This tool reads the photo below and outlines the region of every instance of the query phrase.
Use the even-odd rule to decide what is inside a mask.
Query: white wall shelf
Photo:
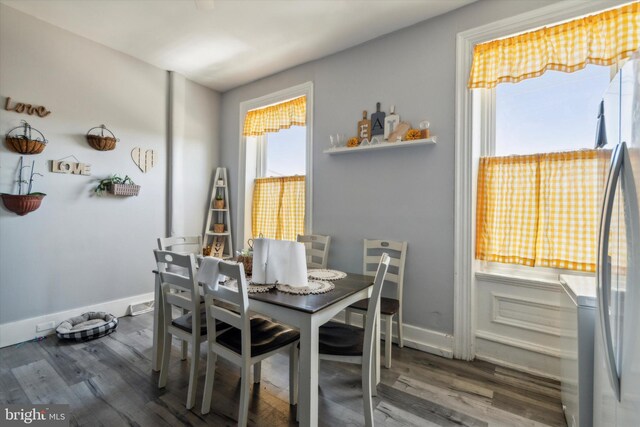
[[[427,145],[431,145],[436,144],[436,136],[434,136],[429,138],[409,141],[404,141],[392,143],[390,142],[383,142],[371,145],[362,145],[355,147],[344,147],[332,148],[322,151],[326,154],[340,154],[372,150],[406,147],[410,146]]]

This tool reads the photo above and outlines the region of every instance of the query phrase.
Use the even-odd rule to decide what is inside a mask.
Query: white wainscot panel
[[[476,357],[498,364],[557,379],[560,375],[561,342],[563,338],[572,335],[569,328],[571,312],[561,305],[560,297],[562,289],[559,283],[547,280],[532,280],[524,278],[509,278],[509,276],[478,273],[476,277],[477,316],[476,323]]]

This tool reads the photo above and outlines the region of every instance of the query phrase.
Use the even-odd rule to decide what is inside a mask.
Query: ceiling
[[[323,57],[471,3],[476,0],[129,0],[125,1],[103,0],[0,0],[4,4],[69,31],[164,69],[179,72],[191,80],[219,91],[224,91],[306,62]]]

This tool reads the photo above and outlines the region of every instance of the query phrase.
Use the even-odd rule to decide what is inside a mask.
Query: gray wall
[[[165,235],[167,208],[167,72],[11,9],[0,4],[0,95],[3,108],[5,98],[47,106],[53,113],[43,118],[0,110],[0,134],[4,134],[25,119],[46,135],[50,142],[42,154],[24,157],[26,162],[36,161],[36,170],[44,175],[36,180],[34,190],[48,193],[40,209],[21,218],[0,206],[0,324],[151,292],[153,288],[152,268],[154,264],[151,249],[156,246],[156,238]],[[218,142],[219,93],[185,80],[181,114],[185,125],[180,140],[183,156],[193,167],[182,169],[179,191],[184,194],[178,213],[182,220],[179,231],[201,233],[212,170],[217,164]],[[142,186],[139,197],[94,197],[91,192],[97,180],[114,173],[127,174]],[[88,129],[103,123],[121,139],[114,151],[100,153],[89,146],[84,136]],[[92,166],[92,177],[50,173],[49,161],[71,155]],[[3,141],[0,151],[0,192],[11,192],[19,155],[8,150]],[[157,150],[160,164],[144,175],[131,160],[130,153],[134,147]]]
[[[409,246],[405,278],[405,323],[446,333],[453,332],[454,150],[455,39],[458,32],[547,5],[554,1],[502,0],[476,2],[458,10],[328,57],[292,69],[224,93],[222,97],[221,163],[230,169],[231,185],[236,187],[239,156],[239,103],[308,81],[314,82],[313,183],[313,232],[332,235],[329,266],[353,272],[362,271],[362,238],[381,238],[409,241]],[[328,146],[328,134],[339,132],[354,136],[363,109],[373,112],[377,100],[386,112],[393,103],[402,120],[416,124],[425,118],[431,122],[432,133],[438,136],[438,145],[331,156],[322,153]],[[232,193],[232,206],[237,225],[236,213],[241,211],[235,187]]]

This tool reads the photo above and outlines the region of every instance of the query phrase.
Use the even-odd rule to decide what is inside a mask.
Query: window
[[[238,231],[237,237],[242,247],[254,236],[256,222],[260,222],[258,234],[273,238],[295,239],[297,233],[303,234],[312,232],[312,151],[313,84],[309,82],[240,103],[240,149]],[[254,210],[254,199],[258,195],[260,199],[259,210]],[[268,203],[264,202],[265,198],[270,199]]]
[[[304,234],[305,200],[306,144],[306,126],[292,126],[287,129],[283,129],[276,132],[269,132],[258,138],[260,162],[257,166],[256,177],[253,188],[251,232],[253,236],[263,236],[269,238],[289,240],[295,240],[298,234]]]
[[[497,85],[495,89],[495,149],[494,154],[498,156],[542,153],[590,148],[594,148],[598,108],[602,96],[610,81],[610,68],[589,64],[585,69],[572,73],[549,71],[539,77],[525,80],[515,84],[505,83]]]
[[[597,221],[607,162],[607,153],[593,150],[600,101],[609,84],[612,72],[610,67],[589,65],[583,69],[572,73],[549,71],[539,77],[527,79],[517,83],[503,83],[480,92],[483,102],[475,104],[486,110],[478,113],[485,117],[480,166],[478,172],[476,235],[476,259],[516,266],[545,267],[584,272],[594,272],[597,235]],[[488,263],[487,268],[496,268]]]
[[[284,129],[274,133],[266,133],[263,139],[263,169],[260,177],[277,177],[284,176],[305,175],[306,171],[306,126],[293,126],[288,129]]]

